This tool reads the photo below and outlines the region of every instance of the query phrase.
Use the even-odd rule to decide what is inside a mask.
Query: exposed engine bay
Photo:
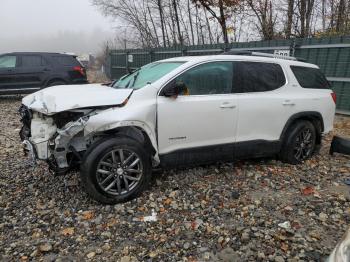
[[[108,106],[80,109],[76,109],[60,112],[52,115],[48,115],[29,109],[26,105],[22,105],[19,110],[21,118],[22,126],[20,133],[20,137],[23,143],[25,154],[29,156],[30,164],[34,166],[37,160],[42,160],[47,162],[51,171],[58,175],[62,175],[71,170],[79,167],[89,146],[103,138],[117,133],[120,135],[131,137],[143,144],[153,152],[151,142],[145,139],[145,135],[139,128],[129,125],[134,125],[136,121],[124,122],[120,122],[117,131],[113,126],[108,123],[100,126],[101,122],[96,122],[98,125],[91,128],[89,125],[91,118],[101,116],[101,112],[107,112],[115,107]],[[159,165],[159,160],[155,154],[153,165]],[[102,118],[102,124],[106,120]]]
[[[82,154],[81,153],[85,151],[88,143],[91,143],[89,136],[84,136],[83,131],[86,123],[90,115],[97,111],[93,109],[86,109],[67,111],[50,116],[45,115],[39,112],[33,112],[24,105],[22,105],[19,110],[23,126],[20,132],[20,137],[24,144],[26,152],[28,151],[33,162],[36,159],[48,161],[50,169],[56,173],[60,173],[64,172],[78,164],[81,159]]]

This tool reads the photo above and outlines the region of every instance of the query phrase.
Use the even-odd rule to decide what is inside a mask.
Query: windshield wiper
[[[133,87],[139,75],[140,71],[138,71],[133,78],[133,83],[132,81],[131,89]]]
[[[138,68],[137,68],[134,70],[125,75],[118,80],[122,80],[134,73],[140,70],[142,68],[140,67]]]

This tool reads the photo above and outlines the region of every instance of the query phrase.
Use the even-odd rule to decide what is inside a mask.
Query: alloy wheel
[[[103,191],[109,194],[114,195],[121,195],[126,194],[134,189],[139,183],[143,175],[143,171],[142,162],[139,156],[134,152],[130,150],[122,149],[113,149],[102,157],[97,166],[96,177],[98,184]]]
[[[307,128],[305,128],[297,135],[294,150],[294,157],[300,161],[307,159],[312,153],[314,145],[314,138],[311,129]]]

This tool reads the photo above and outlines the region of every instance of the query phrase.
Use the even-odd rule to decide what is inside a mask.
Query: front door
[[[187,88],[187,92],[178,96],[177,98],[170,98],[162,96],[158,96],[157,115],[158,139],[159,152],[160,156],[164,162],[171,162],[176,165],[183,164],[188,164],[192,162],[200,163],[219,158],[222,159],[226,157],[229,159],[233,159],[233,144],[235,141],[235,135],[238,111],[236,95],[232,94],[232,62],[223,61],[202,64],[194,67],[183,73],[176,78],[175,82],[183,82]]]

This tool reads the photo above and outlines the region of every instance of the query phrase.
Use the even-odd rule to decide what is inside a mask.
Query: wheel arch
[[[115,136],[119,136],[128,137],[133,139],[139,142],[145,146],[145,148],[150,154],[156,165],[158,165],[160,161],[159,159],[157,147],[157,143],[154,135],[150,128],[146,125],[142,123],[138,123],[138,121],[124,121],[118,123],[114,126],[109,126],[109,129],[99,130],[98,132],[94,132],[94,136],[108,137]]]
[[[126,136],[134,139],[143,144],[145,144],[147,151],[149,151],[152,155],[152,156],[156,153],[156,149],[153,145],[146,131],[141,128],[137,126],[122,126],[124,127],[119,127],[112,129],[104,131],[105,134],[109,135],[113,135]]]
[[[50,85],[51,83],[58,82],[62,82],[66,84],[67,84],[67,81],[63,78],[58,77],[54,77],[49,79],[48,79],[45,84],[46,87]]]
[[[322,115],[319,112],[315,111],[306,111],[304,112],[300,112],[293,115],[289,118],[283,129],[281,134],[280,141],[284,141],[285,138],[289,129],[292,125],[298,121],[302,120],[306,120],[311,122],[314,126],[316,131],[316,144],[321,144],[322,134],[324,130],[324,124]]]

